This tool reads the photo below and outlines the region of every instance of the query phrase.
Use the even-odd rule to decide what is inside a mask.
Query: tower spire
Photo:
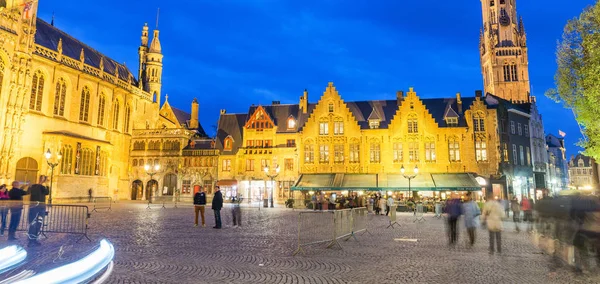
[[[157,8],[156,24],[156,29],[160,28],[159,27],[159,16],[160,8]]]

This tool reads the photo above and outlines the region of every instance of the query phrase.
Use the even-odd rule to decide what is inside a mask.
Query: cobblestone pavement
[[[316,245],[308,248],[304,254],[291,256],[296,247],[298,211],[280,208],[269,209],[243,208],[243,228],[231,228],[231,214],[229,208],[222,210],[224,229],[214,230],[214,215],[207,207],[207,224],[205,228],[193,226],[193,208],[146,209],[146,205],[139,203],[117,203],[111,211],[94,212],[90,221],[90,236],[94,242],[83,241],[75,245],[76,237],[53,235],[43,240],[42,248],[28,248],[28,262],[17,270],[0,275],[1,279],[25,269],[41,271],[67,263],[94,249],[101,238],[108,238],[116,248],[115,269],[109,280],[110,283],[376,283],[590,283],[600,283],[599,276],[579,276],[539,252],[531,243],[530,236],[525,233],[514,233],[512,224],[503,234],[503,255],[489,255],[487,249],[488,239],[486,231],[478,230],[477,243],[473,249],[466,248],[464,227],[460,224],[460,244],[451,250],[447,245],[444,222],[429,215],[425,216],[426,222],[414,224],[412,215],[398,214],[401,227],[387,230],[388,218],[369,214],[368,234],[358,235],[357,240],[341,241],[343,249],[326,249],[324,245]],[[0,248],[7,244],[4,236],[0,241]],[[415,242],[394,240],[399,238],[418,240]]]

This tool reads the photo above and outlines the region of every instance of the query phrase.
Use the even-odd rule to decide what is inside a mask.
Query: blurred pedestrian
[[[462,205],[460,199],[454,194],[451,199],[446,203],[446,213],[448,217],[449,233],[449,245],[454,246],[458,240],[458,236],[457,225],[459,217],[462,215]]]
[[[515,230],[518,232],[520,232],[520,228],[519,228],[518,224],[520,221],[520,212],[521,208],[517,198],[515,196],[511,202],[511,209],[513,212],[513,221],[515,225]]]
[[[380,213],[379,200],[380,199],[378,195],[375,195],[374,199],[373,200],[373,204],[376,216],[377,215],[381,214]]]
[[[27,192],[26,192],[20,188],[20,184],[17,180],[12,182],[12,187],[8,194],[9,196],[9,200],[13,202],[10,203],[10,209],[11,215],[8,232],[8,241],[13,241],[17,240],[15,234],[20,222],[23,206],[23,196],[27,195]]]
[[[317,201],[317,195],[315,194],[313,194],[311,198],[311,202],[312,204],[313,210],[317,210],[318,206]]]
[[[509,199],[504,198],[503,200],[502,198],[502,204],[504,208],[505,212],[505,218],[508,219],[510,214],[510,204],[508,200]]]
[[[532,225],[533,217],[532,210],[533,202],[530,198],[526,197],[525,196],[522,200],[521,205],[521,209],[523,212],[523,220],[527,227],[527,231],[530,232],[532,229]]]
[[[385,196],[381,196],[379,200],[379,206],[381,214],[382,216],[384,210],[387,206],[387,202],[385,198],[383,197]]]
[[[232,197],[232,200],[233,206],[231,211],[233,219],[233,227],[236,228],[241,228],[242,224],[241,217],[241,210],[240,203],[242,202],[242,198],[241,195],[238,197]]]
[[[489,253],[494,255],[494,248],[496,244],[496,250],[499,254],[502,251],[501,246],[501,234],[503,227],[503,223],[502,219],[504,215],[504,211],[501,204],[497,200],[489,199],[485,204],[483,210],[484,221],[488,229],[489,233]]]
[[[41,230],[41,226],[46,213],[46,197],[49,193],[49,189],[45,184],[48,179],[44,174],[39,177],[38,183],[31,185],[28,189],[28,193],[30,196],[30,201],[33,203],[30,204],[28,216],[29,229],[28,233],[29,239],[29,246],[35,246],[40,245],[38,238]],[[37,204],[33,204],[34,202],[40,202]]]
[[[93,201],[92,195],[93,191],[92,193],[92,188],[89,188],[88,193],[89,199],[89,203],[92,203]]]
[[[389,212],[392,210],[392,206],[394,206],[394,200],[392,196],[390,195],[387,200],[386,216],[388,216]]]
[[[9,204],[7,201],[9,198],[8,192],[6,184],[2,184],[1,186],[0,184],[0,222],[1,220],[0,227],[0,236],[4,236],[4,232],[6,228],[6,220],[8,213],[8,208]]]
[[[217,229],[221,229],[222,228],[221,217],[220,212],[223,206],[223,198],[219,186],[215,186],[216,191],[213,198],[212,203],[212,208],[214,212],[215,218],[215,225],[213,228]]]
[[[206,193],[204,187],[200,187],[200,189],[194,196],[193,205],[194,203],[195,219],[195,224],[194,226],[198,227],[198,216],[200,212],[200,214],[202,223],[202,227],[205,227],[205,215],[206,197]]]
[[[475,242],[476,232],[476,228],[478,224],[478,218],[481,213],[479,208],[477,204],[473,199],[470,192],[466,197],[465,203],[463,203],[463,209],[465,226],[469,237],[469,243],[472,248]]]

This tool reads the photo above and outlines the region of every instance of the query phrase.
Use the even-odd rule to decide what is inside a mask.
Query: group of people
[[[383,211],[385,208],[385,215],[388,216],[391,209],[395,202],[392,196],[388,196],[387,199],[379,194],[375,194],[370,200],[370,202],[373,206],[376,215],[383,215]]]
[[[23,190],[18,181],[13,181],[9,191],[6,184],[0,185],[0,236],[4,236],[9,209],[11,214],[8,226],[8,241],[17,241],[16,232],[21,221],[21,217],[23,208],[23,197],[30,194],[30,201],[39,203],[37,204],[30,204],[28,214],[28,222],[29,226],[28,231],[29,246],[36,246],[40,245],[38,239],[41,229],[43,223],[43,219],[47,212],[45,207],[46,197],[49,193],[48,187],[44,185],[48,180],[46,176],[42,175],[39,179],[37,184],[34,184],[28,187],[27,191]]]
[[[471,194],[468,193],[463,203],[457,196],[454,196],[446,202],[445,212],[447,216],[449,239],[449,245],[454,246],[458,241],[458,230],[457,226],[459,218],[463,216],[465,225],[469,239],[469,244],[471,247],[475,244],[476,236],[476,230],[479,225],[479,221],[481,220],[482,225],[486,227],[489,233],[489,250],[490,254],[498,253],[502,253],[501,237],[501,233],[503,229],[503,223],[504,211],[500,200],[489,199],[480,211],[478,204],[473,199]]]
[[[532,199],[528,198],[523,198],[521,202],[515,197],[509,202],[507,199],[502,200],[506,218],[509,218],[510,211],[514,212],[513,213],[513,220],[515,224],[515,228],[517,232],[521,232],[518,224],[521,220],[521,212],[523,212],[523,217],[522,221],[529,224],[527,230],[530,231],[532,230],[533,216],[533,205],[534,203]]]
[[[194,195],[193,201],[195,213],[195,221],[194,226],[197,227],[198,225],[198,218],[200,214],[201,220],[202,227],[205,227],[205,209],[207,201],[206,200],[206,191],[202,186],[199,191]],[[214,212],[215,220],[215,224],[214,229],[222,229],[221,210],[223,207],[223,197],[221,192],[219,186],[216,186],[214,195],[212,201],[212,209]],[[232,197],[233,208],[232,206],[231,211],[233,218],[233,227],[241,227],[242,224],[241,219],[241,211],[240,204],[242,200],[241,196],[237,197]]]

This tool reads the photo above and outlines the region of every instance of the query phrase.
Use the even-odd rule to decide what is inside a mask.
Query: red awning
[[[221,180],[217,181],[217,186],[237,186],[238,181],[236,180]]]

